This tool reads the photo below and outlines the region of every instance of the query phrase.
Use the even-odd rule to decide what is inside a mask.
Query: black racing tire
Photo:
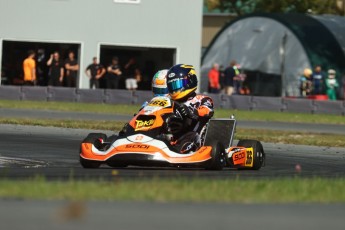
[[[226,167],[226,154],[225,149],[222,143],[218,141],[213,141],[211,145],[212,148],[211,155],[212,158],[209,160],[207,165],[205,168],[205,169],[210,170],[222,170],[225,165]]]
[[[101,140],[106,141],[107,137],[107,135],[102,133],[91,133],[81,142],[84,143],[89,143],[93,144],[96,148],[101,148],[102,144],[99,139],[103,139]]]
[[[107,136],[106,142],[107,142],[111,143],[116,142],[114,141],[118,139],[118,135],[112,135],[108,137]]]
[[[80,164],[81,164],[83,168],[99,168],[101,166],[101,162],[90,160],[85,159],[81,157],[80,158]]]
[[[124,168],[128,166],[127,164],[119,162],[113,162],[109,161],[111,162],[107,162],[107,165],[114,168]]]
[[[260,141],[254,140],[240,140],[237,145],[238,146],[249,148],[252,147],[253,149],[253,167],[249,169],[255,170],[258,170],[263,166],[265,165],[265,155],[263,147]]]

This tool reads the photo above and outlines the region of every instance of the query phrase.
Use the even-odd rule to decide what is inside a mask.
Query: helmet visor
[[[170,82],[167,83],[168,89],[170,94],[171,93],[177,92],[184,88],[188,85],[188,79],[178,78],[179,79],[174,79]]]

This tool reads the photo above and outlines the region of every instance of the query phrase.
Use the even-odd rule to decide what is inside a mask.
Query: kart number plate
[[[253,167],[253,162],[254,158],[253,160],[254,155],[253,148],[246,148],[246,157],[245,166],[248,167]]]
[[[170,106],[171,104],[170,105],[170,100],[168,99],[162,98],[163,97],[159,98],[155,99],[157,98],[155,98],[150,101],[148,105],[151,106],[166,107]]]

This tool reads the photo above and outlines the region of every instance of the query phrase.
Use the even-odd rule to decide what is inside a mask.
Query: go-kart
[[[227,119],[210,119],[206,125],[202,135],[202,145],[195,151],[181,154],[167,138],[166,120],[170,116],[175,115],[175,111],[178,104],[167,97],[155,97],[133,117],[122,132],[118,135],[113,135],[108,137],[102,133],[90,133],[82,142],[80,148],[80,163],[85,168],[97,168],[104,164],[113,167],[142,166],[170,167],[187,168],[202,168],[210,170],[221,170],[225,167],[234,168],[259,170],[265,163],[265,155],[262,144],[258,141],[254,140],[240,140],[236,146],[232,146],[233,139],[236,125],[236,121],[233,116]]]

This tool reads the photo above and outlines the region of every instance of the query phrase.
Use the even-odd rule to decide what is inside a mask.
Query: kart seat
[[[224,118],[221,118],[217,119],[210,119],[207,125],[205,140],[204,145],[206,146],[211,145],[214,140],[220,141],[226,149],[227,148],[231,146],[232,146],[233,139],[235,131],[236,125],[236,120],[234,119],[228,118],[230,119]]]

